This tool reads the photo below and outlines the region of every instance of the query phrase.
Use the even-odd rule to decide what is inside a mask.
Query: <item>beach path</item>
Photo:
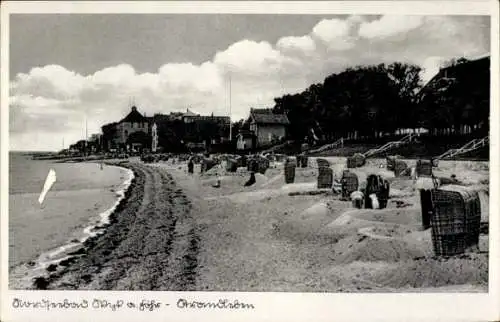
[[[136,175],[124,203],[120,206],[105,234],[88,241],[81,252],[85,255],[79,258],[67,268],[51,277],[50,288],[59,289],[124,290],[191,290],[194,286],[194,271],[196,264],[198,243],[191,214],[191,203],[167,172],[140,164],[133,163],[128,165]]]

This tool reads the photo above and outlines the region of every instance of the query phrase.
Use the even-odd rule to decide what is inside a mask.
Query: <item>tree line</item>
[[[347,69],[343,72],[326,77],[323,83],[313,84],[301,93],[275,98],[274,113],[286,113],[290,121],[289,138],[300,141],[314,139],[330,141],[338,138],[375,137],[394,134],[398,129],[412,129],[425,128],[432,134],[444,134],[449,133],[462,134],[480,131],[487,134],[488,130],[489,102],[489,58],[486,65],[470,64],[471,62],[463,58],[449,62],[448,67],[451,75],[440,75],[427,84],[422,83],[420,66],[396,62],[388,65],[360,66]]]

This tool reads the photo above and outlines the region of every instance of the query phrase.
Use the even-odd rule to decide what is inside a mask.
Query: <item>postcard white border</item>
[[[349,1],[315,2],[299,1],[289,2],[213,1],[189,2],[98,2],[94,1],[80,2],[13,2],[3,3],[1,9],[1,84],[1,163],[1,251],[1,321],[52,321],[56,320],[73,321],[108,321],[112,319],[119,321],[135,321],[139,319],[173,321],[213,320],[222,321],[251,321],[260,320],[279,321],[326,320],[415,321],[447,320],[454,321],[491,321],[500,319],[499,273],[499,226],[498,207],[495,203],[499,197],[499,127],[500,123],[499,102],[499,24],[498,1]],[[415,294],[411,293],[391,294],[243,293],[194,292],[115,292],[11,291],[7,290],[8,250],[8,161],[9,137],[8,133],[9,55],[9,22],[8,15],[13,13],[242,13],[293,14],[399,14],[424,15],[428,14],[451,15],[491,15],[491,82],[490,189],[490,243],[489,292],[485,294]],[[121,310],[116,312],[93,310],[86,311],[68,310],[64,311],[12,310],[11,306],[13,297],[33,299],[71,300],[101,298],[111,300],[138,301],[142,299],[152,299],[172,305],[168,308],[152,312]],[[217,301],[221,299],[234,299],[255,305],[255,310],[210,310],[176,309],[175,304],[180,297],[201,301]]]

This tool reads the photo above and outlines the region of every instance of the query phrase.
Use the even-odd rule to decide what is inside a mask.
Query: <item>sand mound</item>
[[[213,197],[205,198],[205,200],[216,200],[220,198],[227,198],[236,203],[247,203],[256,202],[268,199],[271,199],[279,196],[279,191],[269,189],[263,190],[250,191],[246,192],[246,191],[234,193],[229,195],[225,195]]]
[[[281,185],[284,184],[284,176],[278,174],[268,180],[267,182],[263,183],[262,187],[266,187],[271,185],[274,184],[273,186],[277,185]]]
[[[256,173],[255,175],[256,183],[257,185],[261,185],[265,183],[269,180],[268,177],[260,173]]]
[[[341,203],[333,201],[327,202],[323,201],[313,205],[301,212],[292,215],[284,219],[280,226],[281,233],[284,234],[293,239],[299,240],[321,238],[319,237],[329,235],[331,236],[336,234],[324,230],[325,225],[332,221],[342,210],[344,206]]]
[[[352,218],[382,223],[392,223],[396,224],[413,226],[414,225],[420,225],[421,218],[420,209],[413,209],[387,208],[385,209],[365,209],[353,210],[349,212],[349,216]]]
[[[341,240],[335,245],[334,250],[335,254],[339,254],[335,258],[336,263],[346,264],[357,261],[366,262],[380,261],[389,262],[394,262],[412,259],[416,257],[424,256],[424,253],[419,249],[402,240],[396,239],[383,239],[373,238],[363,235],[358,235],[345,238]]]
[[[412,232],[413,231],[408,228],[400,225],[388,225],[384,226],[377,226],[370,228],[372,229],[365,230],[368,235],[373,235],[380,236],[380,238],[402,237],[403,236]]]
[[[404,262],[393,268],[383,272],[379,272],[373,276],[373,281],[380,285],[396,288],[409,287],[436,287],[454,284],[476,284],[487,285],[488,281],[488,260],[486,255],[482,254],[472,254],[468,255],[463,255],[462,258],[452,258],[447,260],[426,258],[420,260]]]
[[[283,185],[281,189],[286,192],[288,193],[293,192],[304,192],[308,191],[317,190],[317,183],[315,182],[308,182],[306,183],[297,183],[287,184]]]

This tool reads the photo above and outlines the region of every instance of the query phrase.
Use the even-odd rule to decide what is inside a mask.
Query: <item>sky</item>
[[[230,108],[233,122],[247,117],[250,108],[273,107],[275,97],[300,92],[312,84],[322,82],[326,76],[357,65],[399,62],[417,64],[423,68],[422,77],[425,82],[436,73],[443,62],[458,57],[474,58],[490,53],[490,19],[484,16],[299,15],[131,14],[39,14],[10,15],[10,70],[9,125],[11,150],[60,150],[64,139],[65,147],[85,137],[85,123],[89,134],[99,133],[101,125],[122,119],[130,110],[133,102],[140,112],[150,115],[189,109],[200,114],[229,115]]]

